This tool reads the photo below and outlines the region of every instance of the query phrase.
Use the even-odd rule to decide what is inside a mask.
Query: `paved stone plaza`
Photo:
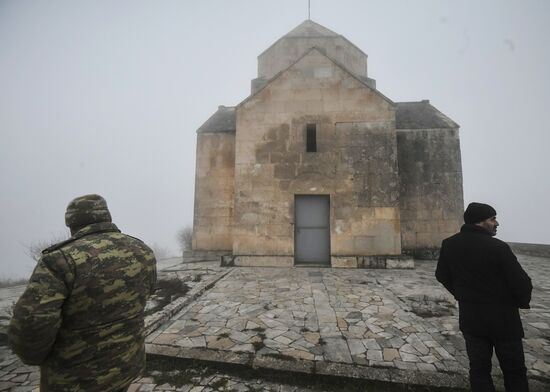
[[[149,330],[156,328],[149,336],[147,349],[150,354],[242,365],[255,368],[340,376],[362,379],[421,385],[467,388],[467,360],[457,321],[457,308],[454,300],[437,282],[433,276],[435,265],[434,261],[417,261],[416,270],[377,270],[310,268],[223,268],[212,262],[171,265],[160,274],[161,278],[175,277],[195,284],[186,296],[167,306],[164,311],[148,319]],[[531,309],[522,312],[526,337],[524,344],[529,375],[533,390],[547,391],[550,386],[550,259],[520,256],[520,261],[532,278],[534,287]],[[0,347],[0,390],[35,390],[38,378],[36,368],[25,367],[4,347]],[[194,381],[177,387],[183,391],[241,390],[239,386],[249,389],[251,381],[220,373],[215,377],[194,377]],[[165,383],[156,383],[154,374],[135,382],[132,391],[175,390],[176,386]],[[287,385],[256,380],[252,384],[262,386],[253,390],[307,390]],[[495,376],[499,377],[498,365],[495,359]]]

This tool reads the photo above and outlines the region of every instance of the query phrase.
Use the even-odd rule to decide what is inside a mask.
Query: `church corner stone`
[[[258,78],[253,81],[251,95],[234,107],[221,106],[198,130],[193,244],[194,251],[231,254],[234,265],[263,266],[323,265],[347,268],[414,268],[414,257],[434,257],[442,240],[460,227],[463,204],[461,158],[458,125],[425,100],[417,102],[393,102],[377,90],[375,81],[367,76],[367,55],[342,36],[308,19],[259,55]]]

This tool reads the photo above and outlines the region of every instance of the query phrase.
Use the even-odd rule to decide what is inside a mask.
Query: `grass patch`
[[[435,296],[423,295],[418,297],[407,297],[406,299],[410,306],[413,313],[420,317],[425,318],[440,317],[453,315],[457,313],[457,310],[455,304],[450,302],[445,296]]]
[[[253,347],[256,352],[260,350],[265,347],[264,340],[266,339],[266,335],[262,332],[261,331],[258,335],[258,336],[261,340],[262,341],[258,341],[252,342]],[[263,331],[263,328],[262,329]]]
[[[252,342],[252,345],[255,351],[256,352],[266,347],[263,341],[262,339],[262,341],[258,341]]]
[[[296,361],[297,359],[289,355],[277,353],[267,353],[263,355],[269,357],[276,359],[288,361]]]
[[[160,291],[162,295],[166,295],[179,296],[184,295],[189,289],[185,283],[178,279],[171,279],[167,280],[161,280],[157,281],[157,292]]]
[[[176,299],[185,295],[189,291],[189,287],[185,283],[178,279],[171,279],[167,280],[161,280],[157,281],[156,290],[153,296],[152,300],[155,301],[155,305],[145,311],[145,316],[151,315],[158,311],[162,309],[167,305]]]
[[[13,279],[7,278],[9,279],[0,279],[0,288],[15,287],[13,286],[25,285],[28,283],[28,279],[22,279],[24,278],[18,279]]]
[[[210,387],[215,390],[224,390],[228,382],[229,381],[225,378],[220,378],[211,384]]]
[[[203,363],[192,361],[192,366],[180,368],[184,370],[179,370],[175,363],[180,361],[176,359],[175,361],[168,358],[156,357],[150,358],[148,355],[145,372],[145,375],[154,379],[156,384],[162,385],[166,383],[178,388],[184,385],[195,385],[197,378],[205,378],[216,374],[216,369],[210,367]]]
[[[198,274],[196,275],[194,275],[192,279],[192,282],[200,282],[202,279],[202,275]]]

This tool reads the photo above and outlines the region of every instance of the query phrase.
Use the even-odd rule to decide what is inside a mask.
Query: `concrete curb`
[[[316,374],[371,381],[378,381],[423,386],[465,389],[469,388],[468,374],[435,372],[426,372],[385,368],[379,368],[362,365],[297,359],[289,359],[265,355],[257,355],[249,353],[241,353],[201,348],[183,348],[158,344],[147,344],[147,354],[222,363],[242,365],[257,369],[268,369],[296,373]]]
[[[508,242],[509,245],[516,254],[519,254],[531,256],[545,258],[550,258],[550,244],[538,244],[524,243]]]
[[[272,370],[290,373],[302,373],[312,375],[323,375],[341,378],[404,384],[422,387],[448,388],[462,390],[469,390],[468,374],[462,373],[417,371],[388,368],[371,367],[363,365],[298,359],[288,359],[274,356],[199,348],[185,348],[149,343],[146,347],[147,354],[168,357],[172,357],[218,363],[222,363],[242,366],[254,369],[261,369]],[[547,381],[529,377],[529,383],[531,392],[547,392],[550,385]],[[494,377],[496,387],[503,391],[503,382],[502,377]]]
[[[145,335],[147,336],[151,334],[165,322],[204,293],[207,290],[213,287],[217,282],[225,277],[234,270],[232,268],[227,271],[223,271],[216,275],[200,283],[188,292],[186,296],[178,298],[159,311],[146,318],[145,323]]]

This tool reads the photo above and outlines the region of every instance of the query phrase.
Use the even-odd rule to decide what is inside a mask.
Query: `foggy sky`
[[[307,0],[95,1],[34,1],[0,0],[0,246],[0,277],[27,277],[35,264],[26,256],[24,245],[65,233],[63,214],[68,201],[81,194],[98,193],[106,197],[115,223],[125,232],[177,253],[175,234],[180,227],[192,224],[196,130],[221,105],[234,106],[250,94],[250,80],[257,76],[257,55],[307,18]],[[544,0],[502,1],[429,0],[418,1],[312,0],[311,19],[344,36],[368,54],[369,77],[376,79],[378,89],[395,102],[426,99],[460,125],[465,202],[480,201],[495,205],[500,223],[498,238],[518,242],[550,243],[546,226],[550,216],[549,144],[550,64],[550,2]]]

